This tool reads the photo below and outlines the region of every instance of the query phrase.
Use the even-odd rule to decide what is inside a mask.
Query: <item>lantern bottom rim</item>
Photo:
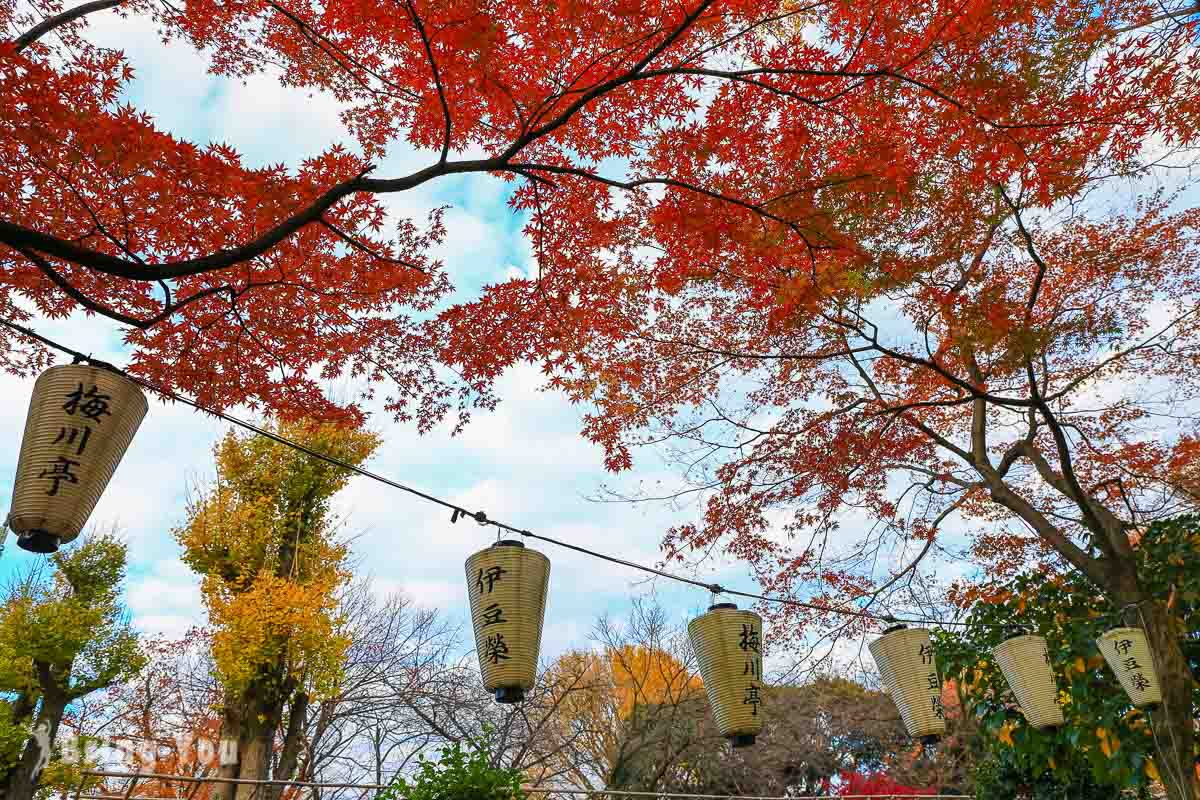
[[[30,552],[42,554],[54,553],[59,549],[60,537],[42,529],[34,529],[19,534],[17,543],[20,548]]]
[[[518,687],[498,687],[494,690],[495,702],[502,704],[512,704],[522,702],[525,697],[523,688]]]
[[[920,737],[921,743],[925,745],[936,745],[942,738],[940,734],[931,734]]]
[[[732,748],[740,748],[754,745],[757,737],[753,734],[736,734],[729,737]]]

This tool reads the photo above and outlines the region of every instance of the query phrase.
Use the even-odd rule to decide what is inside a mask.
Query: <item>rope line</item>
[[[600,552],[491,518],[482,510],[472,512],[452,502],[412,487],[362,467],[323,453],[248,421],[210,407],[176,392],[159,386],[114,365],[94,358],[49,338],[11,320],[0,317],[0,325],[70,356],[78,363],[82,362],[117,373],[160,396],[187,406],[312,457],[450,510],[452,524],[464,517],[473,519],[482,526],[494,526],[499,530],[538,540],[601,560],[703,589],[715,595],[724,594],[765,602],[801,608],[817,612],[871,620],[891,625],[910,624],[944,627],[953,626],[1001,629],[1012,625],[922,618],[898,618],[889,614],[877,614],[858,609],[839,608],[785,597],[772,596],[732,589],[717,583],[709,583]]]
[[[347,789],[382,790],[388,788],[389,784],[371,783],[329,783],[292,780],[227,778],[218,776],[194,776],[141,772],[124,772],[97,770],[81,770],[81,777],[125,779],[135,782],[148,781],[175,782],[193,784],[215,783],[257,787],[268,786]],[[576,789],[540,787],[522,787],[522,793],[530,794],[551,795],[556,794],[591,797],[661,798],[665,800],[828,800],[828,795],[772,796],[682,793],[647,791]],[[885,795],[837,795],[844,800],[857,800],[863,798],[885,798],[889,800],[970,800],[970,796],[959,794],[945,794],[925,795],[889,793]],[[115,800],[122,795],[97,793],[85,793],[80,796],[92,800]]]

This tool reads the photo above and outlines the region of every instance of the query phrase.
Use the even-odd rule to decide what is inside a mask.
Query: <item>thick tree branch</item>
[[[15,52],[20,52],[46,34],[91,13],[116,7],[122,4],[125,0],[92,0],[49,18],[35,26],[15,40]]]

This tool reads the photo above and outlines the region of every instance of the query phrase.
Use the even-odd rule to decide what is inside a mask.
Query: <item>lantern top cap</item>
[[[726,609],[733,610],[737,610],[738,606],[734,603],[727,602],[723,603],[718,603],[709,606],[708,611],[721,610]]]
[[[513,547],[524,548],[525,544],[519,540],[499,540],[492,546],[497,547]]]
[[[1018,637],[1032,635],[1032,631],[1028,627],[1017,625],[1006,626],[1005,631],[1006,640]]]
[[[884,635],[897,631],[906,629],[909,627],[905,624],[901,623],[897,623],[892,625],[885,629],[882,633]]]

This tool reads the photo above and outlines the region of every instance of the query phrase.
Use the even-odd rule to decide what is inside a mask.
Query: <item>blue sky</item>
[[[540,379],[535,367],[513,369],[501,382],[502,405],[496,413],[479,416],[461,437],[452,438],[444,427],[423,438],[379,413],[370,424],[384,435],[384,444],[369,465],[374,471],[526,528],[646,563],[657,562],[660,537],[667,526],[689,515],[666,508],[588,502],[605,479],[601,452],[578,437],[580,411],[560,396],[539,391]],[[242,82],[207,76],[205,58],[183,45],[163,45],[151,21],[105,13],[92,17],[91,40],[124,50],[137,75],[124,99],[154,116],[159,127],[200,144],[219,140],[235,147],[249,166],[283,162],[292,167],[336,141],[348,142],[332,99],[282,87],[268,74]],[[149,415],[91,520],[96,525],[118,524],[130,544],[131,564],[126,596],[135,623],[144,633],[176,635],[205,619],[195,579],[180,561],[170,530],[181,522],[188,489],[211,474],[211,448],[228,424],[152,399]],[[379,592],[403,591],[457,619],[465,619],[464,559],[495,536],[469,520],[452,526],[447,512],[364,478],[355,478],[337,500],[361,573],[370,574]],[[438,252],[459,289],[467,293],[529,265],[530,250],[520,231],[525,222],[506,207],[507,185],[493,178],[467,175],[384,200],[393,212],[423,220],[429,209],[448,204],[446,241]],[[647,583],[644,575],[545,545],[542,549],[552,560],[551,593],[546,619],[545,656],[588,643],[588,633],[600,613],[622,616],[634,595],[652,594],[681,620],[709,603],[704,592],[660,581]],[[118,325],[81,316],[67,321],[39,321],[35,327],[61,341],[118,364],[125,362]],[[0,378],[0,433],[10,444],[11,459],[0,465],[3,496],[8,497],[32,381]],[[432,158],[400,146],[377,169],[379,175],[404,174]],[[11,537],[0,561],[0,574],[7,574],[36,557],[17,548]],[[721,581],[753,589],[744,569],[713,564]],[[665,478],[652,463],[642,463],[634,480]]]

